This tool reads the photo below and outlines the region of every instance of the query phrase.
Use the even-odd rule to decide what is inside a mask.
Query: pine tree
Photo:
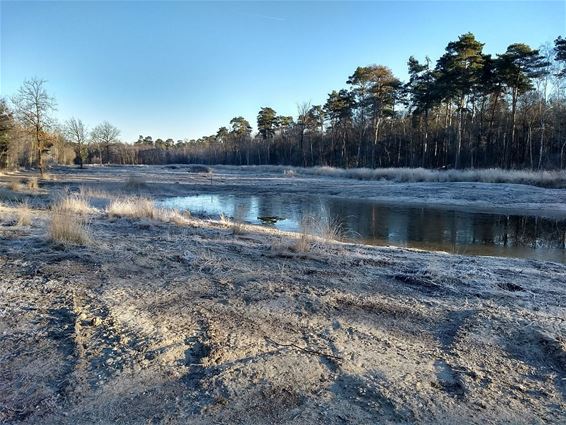
[[[554,49],[555,53],[555,60],[562,65],[562,70],[558,74],[558,76],[563,78],[566,77],[566,39],[559,36],[555,41],[555,45]]]
[[[510,93],[511,97],[511,138],[510,143],[506,145],[504,150],[505,166],[509,168],[510,158],[510,150],[516,148],[516,119],[517,103],[519,96],[534,89],[532,79],[541,77],[546,71],[545,69],[548,65],[544,58],[540,55],[538,50],[531,49],[528,45],[520,43],[516,43],[509,46],[504,54],[498,55],[497,66],[497,70],[499,77]]]
[[[429,121],[429,114],[431,110],[439,101],[436,90],[436,79],[435,74],[430,67],[430,60],[427,56],[425,63],[422,64],[412,56],[408,59],[409,77],[409,82],[404,86],[410,97],[409,100],[413,115],[417,117],[424,116],[424,129],[423,134],[421,166],[425,167],[428,153]]]
[[[257,118],[257,124],[258,130],[264,140],[272,138],[275,133],[275,130],[277,126],[277,115],[275,110],[269,107],[262,107],[259,112]]]
[[[485,57],[482,52],[483,48],[483,44],[477,41],[472,33],[467,33],[460,36],[458,41],[451,42],[447,45],[445,54],[438,60],[436,69],[439,74],[439,87],[441,95],[445,99],[456,102],[458,117],[457,140],[455,158],[455,168],[459,168],[463,140],[464,128],[464,115],[467,109],[467,104],[469,97],[477,88],[481,81]]]

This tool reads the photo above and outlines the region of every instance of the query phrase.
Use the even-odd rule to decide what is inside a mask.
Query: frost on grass
[[[54,210],[52,212],[48,230],[49,234],[49,239],[54,242],[65,244],[82,245],[88,245],[91,241],[91,236],[83,219],[80,218],[68,211]]]
[[[419,168],[379,168],[375,169],[365,168],[355,168],[347,169],[324,166],[305,168],[301,167],[277,166],[251,166],[247,167],[240,167],[244,170],[271,172],[282,172],[287,177],[294,177],[299,175],[343,178],[363,180],[385,180],[397,182],[472,182],[526,184],[547,187],[566,187],[566,171],[541,171],[519,170],[505,170],[497,168],[485,169],[449,170],[439,170]]]
[[[95,209],[91,207],[86,197],[79,195],[69,195],[59,199],[59,201],[53,206],[53,210],[59,213],[68,213],[81,214],[85,215],[91,213],[95,211]]]
[[[19,226],[27,226],[31,225],[31,210],[27,202],[23,202],[18,206],[16,210],[17,224]]]
[[[564,423],[566,408],[565,364],[564,315],[566,275],[564,264],[490,257],[470,257],[419,251],[322,242],[340,230],[323,221],[306,223],[305,235],[310,251],[302,255],[289,249],[299,236],[245,224],[246,237],[229,237],[231,228],[216,221],[191,219],[195,225],[179,229],[155,225],[140,233],[138,223],[125,220],[111,224],[100,215],[92,215],[92,225],[103,250],[47,250],[37,237],[40,226],[24,230],[0,225],[9,238],[0,238],[2,260],[0,281],[0,329],[2,336],[0,355],[0,423],[244,423],[251,418],[258,424],[293,423],[333,424],[352,423]],[[43,208],[32,211],[39,222],[56,211]],[[60,221],[66,224],[86,216],[68,212]],[[168,211],[170,222],[185,218],[180,212]],[[110,188],[115,182],[114,168],[107,173]],[[333,181],[332,186],[350,187],[350,181]]]
[[[66,244],[87,245],[91,243],[91,235],[86,225],[85,216],[95,211],[84,196],[78,195],[68,195],[59,198],[51,208],[51,216],[48,231],[50,240],[59,243]]]
[[[143,218],[154,219],[158,218],[158,211],[153,200],[146,198],[141,198],[131,197],[129,198],[125,198],[113,200],[107,208],[108,216],[113,217]]]
[[[468,170],[434,170],[419,168],[396,168],[374,169],[361,168],[348,170],[329,167],[316,167],[307,172],[313,175],[342,177],[363,180],[389,180],[399,182],[470,182],[527,184],[552,187],[566,187],[566,171],[527,171],[494,169]]]
[[[27,179],[26,185],[29,190],[34,191],[38,190],[39,188],[39,181],[37,177],[29,177],[31,178]]]
[[[109,217],[114,217],[138,219],[147,219],[173,223],[177,225],[182,225],[187,224],[190,217],[189,211],[181,213],[178,210],[157,208],[153,200],[147,198],[133,197],[124,198],[114,199],[109,205],[106,210]]]
[[[13,181],[8,184],[8,188],[12,191],[17,192],[21,191],[25,188],[24,187],[20,181]]]

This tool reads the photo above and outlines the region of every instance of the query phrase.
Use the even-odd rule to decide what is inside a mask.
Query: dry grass
[[[372,169],[364,168],[344,169],[329,167],[314,167],[312,168],[295,168],[294,170],[303,174],[364,180],[388,180],[398,182],[472,182],[495,183],[527,184],[548,187],[566,187],[566,171],[542,171],[489,169],[445,170],[436,170],[420,168],[392,168]]]
[[[37,177],[31,177],[27,179],[26,185],[29,190],[36,191],[39,189],[39,181]]]
[[[160,218],[160,210],[155,205],[154,201],[144,198],[131,197],[129,198],[119,199],[113,200],[107,208],[107,213],[109,217],[116,217],[141,218],[156,219]]]
[[[46,173],[44,173],[42,177],[41,176],[42,180],[49,181],[57,181],[57,176],[52,174]]]
[[[291,250],[303,253],[311,251],[316,246],[320,249],[329,242],[334,241],[339,241],[344,239],[344,234],[343,227],[340,222],[333,220],[328,220],[315,217],[306,216],[302,220],[300,225],[301,231],[295,242],[291,247]]]
[[[24,188],[24,187],[21,182],[22,181],[13,181],[9,183],[8,188],[12,191],[18,192],[23,190]]]
[[[312,249],[314,240],[315,230],[315,220],[311,217],[303,217],[300,225],[301,229],[300,235],[296,240],[294,244],[290,247],[292,251],[303,253],[308,252]]]
[[[84,221],[78,218],[70,212],[61,211],[57,210],[53,210],[48,230],[49,232],[49,239],[55,242],[64,244],[83,245],[88,245],[93,241]]]
[[[322,219],[316,224],[317,235],[325,241],[340,241],[345,239],[345,233],[343,224],[337,219],[331,219],[326,215],[324,216],[327,217]]]
[[[312,249],[313,244],[312,243],[312,237],[306,233],[302,232],[299,237],[295,242],[295,243],[291,245],[290,249],[295,252],[303,253],[308,252]]]
[[[70,195],[60,199],[52,208],[55,211],[62,213],[70,213],[86,215],[95,211],[95,209],[91,207],[88,201],[85,196],[79,195]]]
[[[240,234],[244,233],[245,227],[245,210],[243,206],[242,205],[238,205],[235,210],[235,214],[233,219],[231,228],[234,234]]]
[[[20,226],[27,226],[31,225],[31,210],[27,202],[22,202],[16,209],[17,225]]]
[[[172,223],[176,225],[181,226],[188,224],[191,215],[189,211],[185,211],[181,212],[177,210],[161,210],[160,216],[162,220]]]
[[[271,165],[269,166],[239,166],[241,170],[254,172],[283,173],[285,177],[296,176],[316,176],[363,180],[383,180],[397,182],[471,182],[494,183],[526,184],[544,187],[566,188],[566,170],[543,171],[525,170],[506,170],[498,168],[480,169],[449,169],[445,170],[418,168],[354,168],[346,169],[326,166],[306,167],[300,167]]]
[[[189,211],[181,212],[175,209],[164,209],[156,207],[153,200],[147,198],[135,197],[127,197],[129,198],[114,199],[107,208],[106,211],[109,217],[120,217],[138,219],[150,219],[170,223],[181,226],[189,224],[191,216]]]
[[[80,186],[79,188],[79,192],[82,197],[87,198],[93,198],[112,199],[116,198],[116,195],[108,192],[104,190],[102,190],[88,186]]]
[[[245,225],[243,222],[236,220],[232,222],[231,227],[233,234],[243,234],[245,230]]]
[[[233,234],[243,234],[245,230],[245,224],[243,220],[237,212],[236,217],[231,219],[222,213],[220,216],[220,222],[225,226],[231,229]]]

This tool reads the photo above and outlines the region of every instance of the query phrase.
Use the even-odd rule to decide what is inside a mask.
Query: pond
[[[160,206],[190,211],[194,214],[217,216],[221,214],[255,224],[261,224],[288,231],[301,231],[305,222],[317,221],[332,224],[340,229],[344,240],[374,245],[389,245],[441,251],[470,255],[485,255],[530,258],[566,263],[566,221],[538,217],[467,212],[427,207],[414,207],[385,205],[369,201],[319,196],[276,196],[268,195],[252,196],[248,195],[240,196],[220,194],[200,195],[169,198],[158,202]]]

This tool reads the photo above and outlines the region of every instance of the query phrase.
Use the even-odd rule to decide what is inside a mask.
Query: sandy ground
[[[32,226],[15,226],[13,202],[3,201],[0,213],[0,420],[7,423],[70,424],[85,423],[298,424],[455,423],[500,424],[566,423],[566,265],[530,260],[464,256],[312,240],[300,250],[295,236],[248,226],[236,234],[230,224],[193,218],[182,225],[149,220],[109,218],[101,207],[89,216],[89,229],[95,241],[87,247],[61,246],[47,240],[48,205],[63,188],[74,189],[79,183],[120,196],[126,176],[147,171],[147,195],[162,196],[214,185],[218,189],[243,191],[265,186],[267,190],[301,190],[300,177],[289,187],[286,178],[228,173],[211,178],[173,170],[116,167],[79,171],[68,169],[53,172],[57,180],[45,182],[39,192],[12,194],[14,199],[26,198],[34,208]],[[500,195],[508,192],[528,203],[538,202],[540,210],[560,212],[556,202],[563,192],[525,186],[489,187],[478,204],[496,200],[498,207],[513,207]],[[449,184],[419,184],[418,197],[461,199],[470,195]],[[311,179],[308,190],[329,193],[347,190],[337,179]],[[385,193],[390,183],[353,181],[353,193]],[[90,198],[92,205],[102,205],[105,194]],[[0,176],[2,186],[20,176]],[[5,200],[11,191],[1,188]]]

